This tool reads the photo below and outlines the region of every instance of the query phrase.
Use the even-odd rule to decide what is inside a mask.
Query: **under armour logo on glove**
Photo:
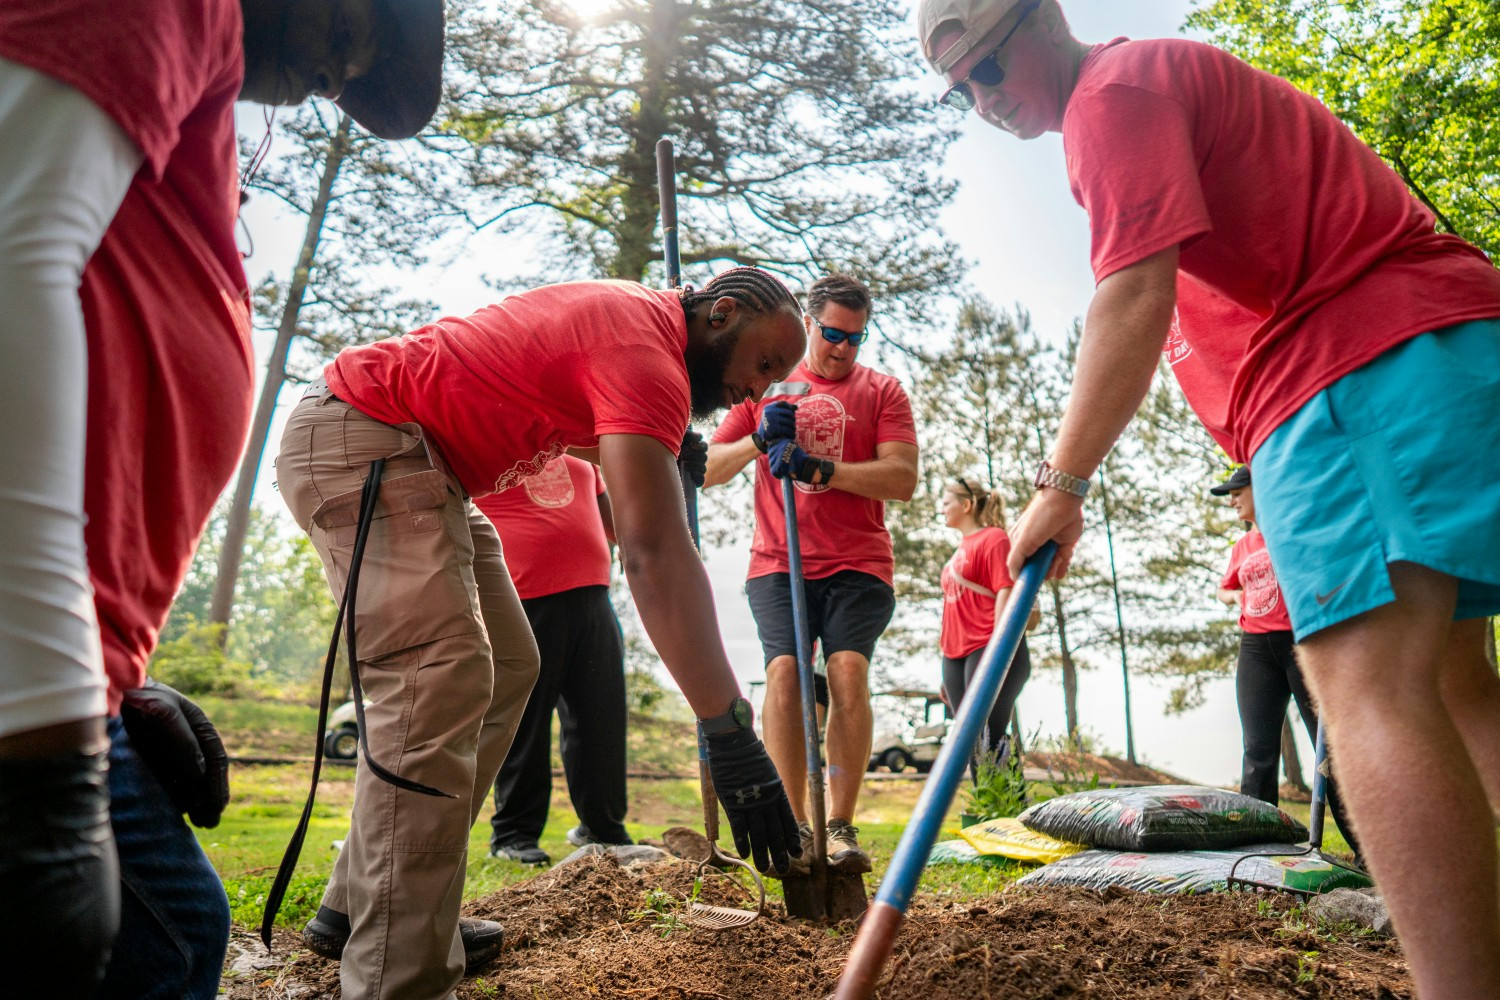
[[[761,797],[761,786],[757,784],[746,788],[737,789],[733,793],[739,805],[745,805],[750,802],[757,800]]]

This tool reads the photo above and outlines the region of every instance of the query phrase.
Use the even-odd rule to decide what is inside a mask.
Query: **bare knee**
[[[800,679],[798,675],[796,658],[791,656],[779,656],[772,659],[766,666],[766,705],[785,704],[795,701],[800,702]]]
[[[870,696],[868,684],[869,661],[861,655],[851,651],[840,651],[831,655],[827,663],[830,704],[831,709],[835,711],[847,710],[859,706],[868,706]]]

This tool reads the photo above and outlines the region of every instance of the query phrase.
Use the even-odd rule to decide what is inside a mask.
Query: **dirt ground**
[[[1036,1000],[1040,998],[1271,1000],[1285,998],[1410,998],[1413,994],[1399,946],[1387,939],[1318,932],[1286,912],[1296,902],[1289,897],[1236,894],[1172,897],[1124,893],[1108,898],[1085,890],[1019,891],[958,903],[920,896],[914,901],[877,995],[882,1000]],[[647,905],[654,889],[683,900],[691,890],[694,868],[680,863],[623,869],[610,857],[598,857],[563,866],[466,905],[464,912],[506,924],[506,953],[459,986],[461,1000],[485,998],[649,1000],[822,1000],[830,994],[853,939],[853,926],[829,928],[791,921],[778,912],[739,930],[709,931],[682,926],[673,918],[681,908],[658,892],[656,910]],[[297,950],[296,936],[282,931],[272,957],[247,933],[232,940],[224,985],[229,1000],[317,1000],[339,996],[336,964]],[[703,883],[702,901],[741,906],[744,896],[716,876]]]

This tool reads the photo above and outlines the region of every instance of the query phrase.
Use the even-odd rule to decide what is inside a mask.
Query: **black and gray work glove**
[[[193,824],[202,828],[215,828],[229,799],[227,752],[213,724],[195,703],[171,687],[148,678],[143,687],[124,692],[121,712],[122,720],[135,750],[165,788],[174,807],[187,814]]]
[[[772,864],[782,874],[789,869],[788,855],[800,858],[801,848],[797,825],[779,776],[760,739],[751,730],[738,729],[725,733],[707,736],[708,766],[718,798],[728,819],[736,848],[741,857],[753,857],[755,866],[764,874]]]
[[[794,439],[796,434],[796,406],[785,400],[775,400],[764,407],[756,430],[751,433],[752,442],[761,453],[767,453],[770,442],[785,439]]]
[[[706,476],[708,446],[703,437],[699,432],[690,428],[685,432],[679,451],[678,462],[684,476],[692,481],[696,488],[703,488]]]

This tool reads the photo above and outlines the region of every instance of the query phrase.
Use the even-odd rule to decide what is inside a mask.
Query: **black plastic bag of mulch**
[[[1164,785],[1129,788],[1085,790],[1045,801],[1026,809],[1018,818],[1028,828],[1059,840],[1085,844],[1090,847],[1139,852],[1218,849],[1257,843],[1288,843],[1307,840],[1307,828],[1279,808],[1249,796],[1205,786]]]

